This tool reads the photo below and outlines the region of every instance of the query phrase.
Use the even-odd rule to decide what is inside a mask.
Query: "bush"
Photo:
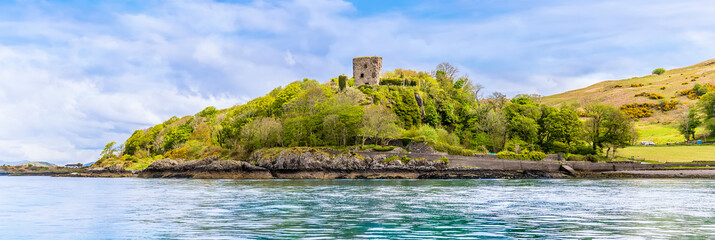
[[[388,157],[383,160],[382,162],[384,163],[388,163],[393,161],[396,160],[400,159],[400,157],[396,156],[393,155],[393,156]]]
[[[444,156],[436,160],[435,161],[435,162],[447,164],[449,164],[449,159],[446,157]]]
[[[631,118],[644,118],[652,116],[653,112],[653,110],[652,110],[655,106],[655,104],[647,103],[632,103],[630,104],[626,104],[621,106],[620,108],[622,112],[626,115]]]
[[[409,79],[393,78],[382,78],[384,79],[380,79],[380,85],[384,85],[401,86],[405,85],[406,86],[415,86],[417,85],[417,81]]]
[[[654,93],[641,92],[633,96],[636,97],[642,96],[644,97],[648,97],[650,99],[661,99],[665,98],[661,95]]]
[[[497,157],[501,159],[512,159],[529,160],[538,161],[543,160],[546,156],[546,154],[542,152],[524,150],[521,154],[517,154],[513,152],[505,151],[500,152],[496,154]]]
[[[639,83],[637,84],[631,84],[630,87],[640,87],[645,86],[643,84]]]
[[[656,68],[658,69],[654,69],[652,72],[652,74],[660,75],[666,72],[666,70],[662,68]]]
[[[613,88],[621,88],[624,86],[620,85],[614,85]]]
[[[385,152],[390,151],[396,148],[393,146],[376,146],[372,148],[374,150],[380,152]]]
[[[469,156],[473,156],[478,153],[477,151],[469,149],[464,148],[460,146],[455,146],[443,143],[435,142],[429,142],[427,143],[437,151],[442,152],[447,152],[447,153],[452,155]]]
[[[408,164],[411,160],[410,158],[405,155],[403,155],[400,159],[400,161],[404,164]]]
[[[573,153],[579,155],[583,155],[596,154],[596,151],[590,146],[585,144],[583,145],[577,145],[574,149]]]

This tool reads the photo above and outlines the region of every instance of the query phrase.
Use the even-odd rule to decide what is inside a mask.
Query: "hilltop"
[[[638,120],[636,126],[641,136],[641,140],[648,140],[660,143],[685,141],[676,128],[676,122],[688,109],[694,107],[700,95],[715,88],[715,58],[691,66],[667,70],[661,74],[654,74],[626,79],[605,81],[597,83],[587,87],[549,96],[542,97],[542,103],[552,106],[574,105],[579,106],[587,103],[596,102],[611,105],[631,112]]]
[[[440,64],[431,72],[397,69],[379,75],[381,62],[379,57],[354,59],[354,74],[357,79],[349,79],[343,75],[322,83],[316,80],[304,79],[277,88],[263,96],[227,109],[217,109],[210,106],[194,115],[181,117],[173,117],[162,123],[149,128],[135,131],[123,144],[108,143],[93,167],[117,166],[132,169],[143,169],[161,159],[190,160],[215,158],[261,165],[256,155],[262,152],[305,151],[319,151],[338,156],[369,152],[391,152],[392,157],[416,150],[413,143],[420,145],[418,152],[471,156],[481,153],[496,153],[496,157],[507,159],[542,160],[550,153],[567,153],[567,159],[598,161],[612,158],[617,149],[629,145],[635,135],[632,120],[618,108],[601,104],[588,104],[581,110],[574,108],[558,108],[540,103],[534,96],[521,96],[508,100],[504,98],[478,100],[479,85],[475,85],[465,76],[459,76],[456,68],[447,63]],[[580,113],[583,117],[600,116],[598,121],[578,118]],[[406,165],[412,160],[401,159]]]

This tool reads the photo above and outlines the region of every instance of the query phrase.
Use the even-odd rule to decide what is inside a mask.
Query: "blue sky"
[[[497,90],[511,96],[520,93],[552,94],[586,86],[601,81],[645,75],[656,67],[673,68],[691,65],[715,57],[715,3],[703,0],[665,1],[466,1],[362,1],[322,0],[261,1],[0,1],[0,161],[90,162],[97,158],[101,148],[109,141],[123,142],[133,130],[149,127],[173,116],[191,115],[210,105],[225,108],[265,94],[273,88],[305,77],[325,81],[340,74],[350,74],[352,57],[377,55],[383,57],[384,69],[405,68],[428,71],[441,62],[450,62],[476,82],[485,86],[487,94]]]

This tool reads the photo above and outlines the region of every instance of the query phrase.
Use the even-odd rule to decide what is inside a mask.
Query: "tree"
[[[365,106],[365,113],[363,117],[363,126],[360,130],[360,132],[363,136],[362,144],[364,144],[366,137],[371,137],[376,140],[380,140],[380,145],[385,145],[385,140],[390,137],[399,133],[399,128],[396,123],[399,119],[391,110],[381,105],[372,105],[368,106]]]
[[[652,72],[652,74],[660,75],[666,72],[666,70],[662,68],[656,68],[658,69],[654,69]]]
[[[198,113],[198,114],[200,117],[211,118],[215,117],[215,116],[218,112],[218,111],[215,107],[211,106],[207,107]]]
[[[346,89],[347,81],[347,76],[343,75],[339,75],[338,82],[339,87],[340,91],[344,91],[345,87]]]
[[[607,145],[607,156],[612,149],[614,154],[617,148],[628,145],[637,135],[634,129],[631,119],[624,115],[620,110],[613,106],[597,104],[592,104],[585,107],[588,120],[585,122],[584,127],[586,134],[586,138],[592,145],[593,150],[596,151]]]
[[[576,140],[580,134],[582,125],[576,113],[568,108],[563,108],[559,110],[553,107],[542,105],[542,115],[538,122],[540,127],[539,135],[541,146],[548,150],[553,150],[552,148],[560,143],[566,144],[567,145]]]
[[[678,128],[681,134],[683,134],[687,141],[691,141],[690,140],[695,138],[695,130],[701,123],[699,118],[695,109],[690,109],[687,114],[684,114],[680,119]]]
[[[710,131],[710,136],[715,135],[715,92],[709,92],[701,97],[697,104],[703,116],[703,122],[706,128]]]
[[[537,121],[541,116],[541,110],[538,105],[528,98],[525,97],[513,98],[510,103],[506,105],[503,109],[504,114],[506,118],[509,131],[509,138],[517,138],[530,144],[536,143],[538,139],[539,127]]]
[[[260,117],[246,124],[241,130],[241,138],[248,150],[251,150],[269,147],[273,147],[282,145],[282,124],[272,117]]]
[[[506,95],[499,92],[493,92],[489,97],[489,102],[492,106],[492,107],[496,109],[500,109],[506,104],[507,100]]]
[[[444,80],[446,80],[450,83],[452,83],[457,76],[457,72],[458,74],[459,70],[448,62],[443,62],[439,64],[438,64],[435,70],[435,79],[440,80],[440,78]]]
[[[485,117],[481,123],[480,129],[486,134],[488,138],[491,142],[491,152],[498,152],[502,150],[506,142],[507,134],[507,121],[503,114],[503,112],[492,109],[487,112]]]
[[[101,159],[105,159],[113,157],[116,157],[116,151],[118,150],[113,147],[117,144],[113,141],[105,145],[104,149],[103,150],[100,154],[101,155]]]

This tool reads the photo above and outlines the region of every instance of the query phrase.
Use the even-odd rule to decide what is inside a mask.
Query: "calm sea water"
[[[0,239],[174,239],[179,238],[222,239],[246,238],[277,239],[305,238],[309,239],[402,238],[422,239],[453,238],[550,238],[641,239],[715,239],[715,180],[489,180],[191,180],[177,179],[9,177],[0,177]]]

